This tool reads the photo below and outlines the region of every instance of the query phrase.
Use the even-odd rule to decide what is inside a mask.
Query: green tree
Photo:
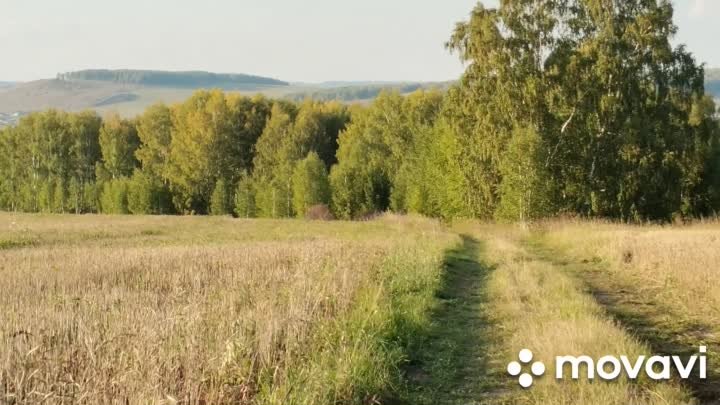
[[[226,165],[231,148],[232,133],[231,116],[224,94],[219,91],[198,91],[188,100],[173,110],[173,129],[167,171],[167,175],[177,210],[182,213],[209,213],[209,199],[219,178],[231,178],[232,168]]]
[[[98,136],[100,120],[95,114],[90,112],[71,114],[50,110],[45,112],[31,114],[23,118],[16,127],[3,130],[0,136],[0,171],[2,179],[0,183],[0,207],[13,210],[59,212],[64,212],[74,207],[76,212],[91,210],[95,207],[85,207],[73,198],[82,191],[85,185],[94,182],[94,167],[99,158]],[[75,195],[70,193],[70,185],[74,185]]]
[[[362,212],[368,211],[362,205],[360,199],[364,197],[361,190],[359,189],[361,185],[357,178],[357,171],[351,169],[346,165],[336,164],[331,170],[329,178],[331,187],[331,209],[336,218],[347,220],[357,216]]]
[[[294,118],[297,112],[294,107],[275,103],[272,108],[271,116],[266,125],[262,134],[255,147],[254,168],[253,175],[260,181],[270,181],[274,176],[279,167],[297,156],[290,155],[294,148],[290,147],[291,135]]]
[[[137,131],[140,142],[140,146],[135,153],[137,158],[141,164],[143,172],[154,179],[162,182],[166,182],[166,170],[169,158],[173,127],[172,116],[172,112],[170,108],[163,104],[157,104],[150,107],[138,118],[137,125]]]
[[[114,179],[103,183],[103,187],[100,199],[101,212],[105,214],[111,214],[120,215],[129,214],[128,201],[129,181],[125,178],[121,178],[119,179]]]
[[[337,154],[339,134],[345,130],[351,119],[351,114],[348,108],[344,105],[338,102],[327,102],[329,103],[319,104],[319,108],[321,111],[321,124],[324,129],[324,136],[315,149],[321,159],[325,164],[328,171],[337,161],[336,153]]]
[[[461,152],[457,135],[443,119],[439,119],[433,127],[425,129],[418,133],[414,148],[398,174],[395,187],[406,186],[405,209],[410,212],[419,213],[428,216],[448,219],[471,216],[471,210],[467,203],[467,196],[474,191],[466,187],[466,182],[460,162]]]
[[[332,136],[328,133],[327,115],[320,104],[307,101],[298,109],[291,104],[277,103],[272,107],[271,118],[257,144],[253,173],[257,189],[256,201],[259,215],[274,217],[290,217],[294,215],[293,192],[292,178],[296,165],[311,152],[323,151],[327,152]]]
[[[256,202],[255,189],[252,177],[245,172],[240,177],[235,194],[235,214],[241,218],[252,218],[256,217]]]
[[[62,177],[55,179],[52,183],[53,187],[52,188],[53,195],[52,196],[52,202],[51,211],[57,213],[65,213],[68,208],[67,202],[68,194],[68,186]]]
[[[138,165],[135,153],[140,144],[140,140],[134,124],[130,121],[122,119],[117,115],[113,114],[106,118],[100,130],[99,141],[102,154],[102,166],[111,180],[130,176]]]
[[[292,194],[292,185],[289,174],[285,179],[277,178],[256,183],[255,190],[256,211],[259,217],[272,218],[288,218],[293,216]]]
[[[172,204],[171,197],[165,186],[154,177],[149,175],[143,170],[136,170],[128,182],[128,210],[133,214],[145,215],[168,214],[172,213]]]
[[[584,215],[620,218],[625,220],[670,219],[673,215],[698,213],[697,194],[703,186],[703,172],[714,134],[707,125],[692,125],[706,119],[691,119],[690,114],[710,109],[696,106],[703,95],[703,70],[682,46],[673,48],[670,40],[676,29],[672,22],[673,9],[669,1],[630,0],[619,3],[608,0],[580,0],[569,7],[565,1],[546,1],[519,0],[501,3],[498,9],[487,9],[481,4],[476,7],[469,21],[458,25],[448,45],[468,66],[459,83],[449,91],[446,115],[456,133],[461,134],[462,164],[468,186],[474,191],[470,197],[474,216],[489,217],[496,212],[503,190],[503,158],[515,135],[523,133],[523,128],[535,128],[541,144],[547,147],[545,166],[557,191],[556,210],[574,212]],[[532,167],[540,167],[544,162],[533,162]]]
[[[545,164],[547,157],[547,152],[538,135],[536,130],[532,128],[519,128],[513,135],[499,168],[503,178],[500,190],[500,202],[495,215],[500,220],[515,222],[525,222],[543,218],[554,213],[553,184]]]
[[[51,179],[46,179],[40,183],[39,192],[37,197],[38,201],[37,200],[39,211],[48,213],[53,211],[53,199],[55,195],[54,184]]]
[[[305,215],[311,206],[323,204],[328,204],[330,199],[330,189],[327,171],[324,163],[316,152],[310,152],[306,158],[302,160],[296,165],[292,179],[293,185],[293,198],[294,210],[297,216],[301,217]]]
[[[53,209],[54,183],[58,178],[67,178],[71,172],[72,164],[70,156],[71,133],[68,123],[68,115],[54,110],[50,110],[45,112],[32,114],[24,118],[13,133],[18,137],[17,146],[22,145],[16,156],[23,172],[24,181],[23,208],[28,211],[37,211],[42,210],[50,213]]]
[[[353,218],[393,208],[398,211],[406,210],[407,185],[403,177],[403,167],[410,165],[409,161],[417,158],[414,153],[418,136],[432,126],[442,106],[442,95],[437,92],[418,92],[406,97],[393,93],[383,92],[367,109],[354,113],[352,121],[339,137],[338,164],[331,172],[331,184],[334,215],[340,218]]]
[[[168,168],[173,129],[172,110],[164,104],[157,104],[148,108],[138,120],[138,135],[141,142],[140,146],[136,152],[136,156],[141,164],[141,171],[136,170],[130,183],[129,196],[129,207],[131,212],[146,214],[166,214],[174,212],[168,177]]]
[[[70,115],[70,129],[71,137],[70,154],[72,170],[68,184],[68,197],[70,209],[77,213],[98,211],[97,205],[87,200],[86,195],[95,184],[95,166],[101,159],[101,150],[99,142],[99,135],[103,120],[94,112],[83,112]]]
[[[232,211],[230,200],[230,194],[228,191],[228,185],[225,180],[221,179],[217,181],[212,194],[211,199],[210,211],[212,215],[218,216],[229,215]]]
[[[280,218],[293,216],[292,207],[292,172],[297,156],[292,140],[293,122],[297,112],[294,107],[282,104],[275,104],[272,109],[271,116],[256,146],[256,151],[253,176],[256,184],[256,202],[258,216],[265,217]]]
[[[23,186],[30,181],[26,178],[26,167],[21,156],[25,150],[22,143],[16,134],[16,128],[0,129],[0,208],[12,211],[16,211],[22,209],[23,205],[23,200],[21,192]]]
[[[230,181],[237,181],[243,172],[251,170],[253,160],[255,156],[255,147],[261,135],[270,116],[272,105],[270,101],[261,95],[251,98],[236,96],[230,96],[227,101],[231,118],[231,127],[232,138],[230,144],[229,158],[227,164],[230,168]]]

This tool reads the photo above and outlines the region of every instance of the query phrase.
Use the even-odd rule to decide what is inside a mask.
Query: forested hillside
[[[132,84],[154,86],[179,87],[202,88],[230,88],[234,86],[255,85],[267,85],[288,86],[287,82],[264,77],[242,74],[220,74],[200,71],[178,72],[139,70],[82,70],[84,71],[71,72],[58,74],[58,80],[67,81],[100,81],[124,84]]]
[[[345,106],[339,103],[306,100],[302,103],[227,95],[219,91],[201,91],[181,105],[156,105],[135,120],[51,111],[33,114],[0,134],[0,206],[7,210],[62,212],[235,214],[244,217],[287,217],[321,213],[328,209],[337,218],[361,218],[381,211],[414,212],[447,219],[461,217],[523,221],[563,214],[619,219],[625,221],[657,220],[714,215],[720,207],[720,132],[714,99],[705,95],[704,70],[684,47],[671,46],[673,10],[668,2],[627,1],[613,9],[598,8],[595,0],[587,0],[570,9],[551,3],[524,1],[503,4],[498,10],[477,5],[469,21],[458,24],[447,45],[467,66],[465,73],[448,91],[384,92],[369,106]]]
[[[418,83],[386,84],[356,85],[294,93],[287,96],[287,98],[296,101],[301,101],[307,98],[322,101],[330,101],[334,100],[341,101],[371,100],[375,98],[383,91],[396,91],[402,94],[410,93],[422,89],[439,89],[446,90],[453,84],[449,82],[439,82],[437,83]]]

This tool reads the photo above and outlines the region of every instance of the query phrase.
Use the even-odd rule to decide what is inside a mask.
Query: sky
[[[456,22],[467,18],[477,0],[122,0],[0,0],[0,81],[26,81],[55,77],[56,73],[90,68],[180,70],[203,70],[216,72],[257,74],[294,82],[313,82],[346,80],[439,81],[456,79],[464,69],[456,56],[450,54],[443,48]],[[700,62],[720,68],[720,50],[716,49],[716,38],[720,38],[720,0],[674,0],[679,31],[676,42],[686,43]],[[496,0],[485,0],[486,5],[496,4]]]

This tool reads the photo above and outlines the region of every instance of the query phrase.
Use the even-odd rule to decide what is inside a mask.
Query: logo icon
[[[523,365],[527,365],[531,363],[534,355],[529,349],[524,349],[519,352],[518,357],[520,362],[516,361],[513,361],[508,364],[507,370],[510,375],[514,377],[518,377],[519,385],[524,388],[528,388],[532,386],[533,382],[533,377],[539,377],[545,374],[546,369],[545,364],[539,361],[533,363],[530,368],[531,373],[523,373]]]

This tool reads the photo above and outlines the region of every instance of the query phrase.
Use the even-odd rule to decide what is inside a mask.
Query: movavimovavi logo
[[[682,379],[689,379],[697,368],[697,378],[702,379],[707,379],[707,346],[700,346],[698,354],[691,356],[685,361],[678,356],[640,356],[632,360],[626,356],[605,356],[596,360],[589,356],[556,356],[555,361],[555,379],[562,380],[568,378],[575,380],[583,378],[590,380],[597,378],[607,381],[614,381],[623,375],[632,380],[636,379],[643,373],[652,380],[668,380],[677,375]],[[531,363],[534,357],[533,353],[528,349],[523,349],[518,354],[519,361],[513,361],[508,364],[507,370],[510,375],[518,378],[518,382],[524,389],[532,386],[534,377],[541,377],[545,372],[545,364],[540,361],[533,362],[530,368],[530,373],[523,373],[523,366]]]

